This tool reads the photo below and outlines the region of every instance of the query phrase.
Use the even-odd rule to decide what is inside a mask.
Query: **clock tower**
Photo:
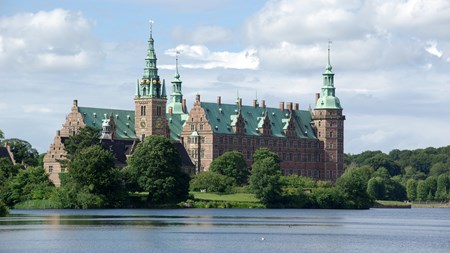
[[[322,160],[324,164],[325,178],[326,179],[336,180],[344,171],[344,125],[345,115],[343,115],[343,109],[338,98],[335,93],[334,80],[334,75],[330,61],[330,44],[328,47],[328,62],[323,77],[322,93],[316,95],[316,105],[314,110],[313,119],[318,139],[322,141],[323,143],[324,152],[322,156]]]
[[[160,79],[158,75],[158,70],[156,64],[157,60],[154,48],[154,40],[152,37],[152,29],[153,21],[150,21],[150,34],[148,44],[147,55],[145,59],[145,63],[144,74],[141,80],[137,79],[135,101],[135,133],[142,141],[145,136],[158,135],[169,137],[169,129],[166,118],[166,109],[167,99],[165,85],[165,81]]]

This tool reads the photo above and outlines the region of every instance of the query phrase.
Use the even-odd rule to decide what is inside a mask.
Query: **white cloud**
[[[450,14],[449,1],[423,1],[419,0],[399,1],[343,1],[339,0],[297,1],[282,0],[267,2],[264,8],[248,19],[246,25],[246,33],[251,45],[257,49],[260,57],[262,67],[266,66],[280,70],[310,70],[323,65],[326,53],[326,44],[329,39],[333,40],[332,58],[335,65],[345,66],[346,70],[355,70],[381,68],[389,69],[413,65],[422,66],[428,63],[426,58],[430,54],[440,57],[446,53],[431,45],[427,45],[424,52],[425,41],[433,41],[440,38],[450,38]]]
[[[238,52],[230,52],[226,51],[216,52],[211,52],[205,45],[185,45],[183,44],[171,49],[166,50],[165,54],[173,56],[179,51],[183,57],[186,58],[181,66],[188,68],[215,69],[213,68],[238,69],[257,69],[259,65],[259,58],[255,49],[248,49]],[[173,66],[164,65],[159,67],[173,69]],[[185,62],[191,62],[189,63],[183,63]]]
[[[0,68],[5,69],[22,70],[35,72],[37,71],[81,70],[89,68],[100,62],[104,56],[99,44],[92,33],[93,23],[84,18],[81,12],[77,12],[60,9],[56,9],[51,11],[42,11],[35,13],[22,13],[9,17],[0,18]]]
[[[330,1],[326,0],[312,1],[299,1],[281,0],[279,1],[268,1],[264,8],[251,17],[246,24],[246,28],[248,37],[252,43],[278,43],[281,38],[292,43],[308,43],[320,41],[326,41],[329,39],[353,39],[360,34],[366,33],[370,30],[363,20],[358,20],[357,10],[361,8],[364,2],[358,1]]]
[[[375,21],[386,29],[400,33],[416,36],[420,38],[427,38],[431,36],[436,39],[450,39],[450,2],[446,0],[435,0],[431,1],[427,0],[406,0],[383,1],[379,0],[377,1],[372,1],[372,5],[375,10]]]
[[[427,48],[426,46],[425,50],[432,55],[437,56],[435,57],[441,58],[443,54],[443,52],[437,49],[437,45],[436,41],[431,41],[427,42]]]

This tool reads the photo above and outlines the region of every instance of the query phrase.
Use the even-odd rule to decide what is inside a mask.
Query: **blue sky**
[[[0,5],[0,126],[8,139],[14,137],[27,140],[41,152],[46,152],[55,134],[61,127],[74,99],[78,99],[80,106],[132,109],[135,81],[142,76],[150,19],[155,21],[153,30],[156,46],[160,76],[170,82],[174,74],[175,52],[180,51],[180,70],[184,94],[189,106],[194,102],[195,94],[200,93],[203,101],[215,101],[219,94],[226,103],[234,102],[238,90],[245,104],[250,104],[256,95],[270,106],[277,107],[279,102],[298,102],[303,110],[314,105],[314,94],[320,90],[325,65],[328,39],[333,41],[331,59],[335,76],[336,95],[340,98],[347,119],[345,126],[345,153],[358,153],[365,150],[413,149],[449,145],[450,107],[448,92],[450,85],[450,0],[395,0],[391,1],[371,0],[275,0],[271,1],[205,0],[159,0],[39,1],[1,0]]]

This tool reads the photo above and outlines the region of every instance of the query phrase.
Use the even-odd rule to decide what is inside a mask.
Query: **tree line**
[[[448,201],[450,197],[450,146],[445,147],[410,150],[401,150],[395,149],[386,154],[380,151],[367,151],[354,155],[346,154],[345,160],[349,167],[354,167],[358,166],[367,167],[372,176],[368,184],[368,190],[371,195],[378,199],[420,201]]]
[[[114,155],[99,143],[100,130],[90,127],[84,127],[77,134],[68,138],[64,145],[68,156],[60,162],[69,172],[60,174],[61,187],[54,187],[44,170],[42,162],[43,154],[39,155],[28,142],[17,139],[5,139],[1,131],[1,140],[9,143],[18,163],[14,165],[7,159],[0,159],[0,215],[6,207],[22,207],[28,204],[45,208],[111,208],[135,206],[133,196],[145,196],[145,206],[150,207],[172,206],[191,198],[189,191],[204,191],[220,193],[233,193],[242,192],[253,193],[266,207],[287,208],[370,208],[376,200],[419,200],[448,201],[449,197],[450,180],[449,175],[450,147],[410,150],[394,150],[386,154],[379,151],[368,151],[355,155],[345,154],[346,169],[344,173],[336,182],[318,181],[296,175],[282,176],[280,166],[280,159],[277,154],[265,148],[254,151],[252,167],[248,167],[241,152],[234,151],[226,152],[211,162],[209,171],[195,175],[191,178],[182,171],[179,153],[169,140],[160,136],[150,136],[139,144],[124,169],[116,169]]]

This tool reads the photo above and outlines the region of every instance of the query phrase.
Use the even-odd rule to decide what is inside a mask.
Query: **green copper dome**
[[[330,47],[328,47],[328,60],[327,65],[323,74],[323,83],[321,91],[320,97],[317,101],[315,109],[342,109],[340,102],[338,97],[335,96],[334,78],[334,74],[332,71],[332,67],[330,61]]]

